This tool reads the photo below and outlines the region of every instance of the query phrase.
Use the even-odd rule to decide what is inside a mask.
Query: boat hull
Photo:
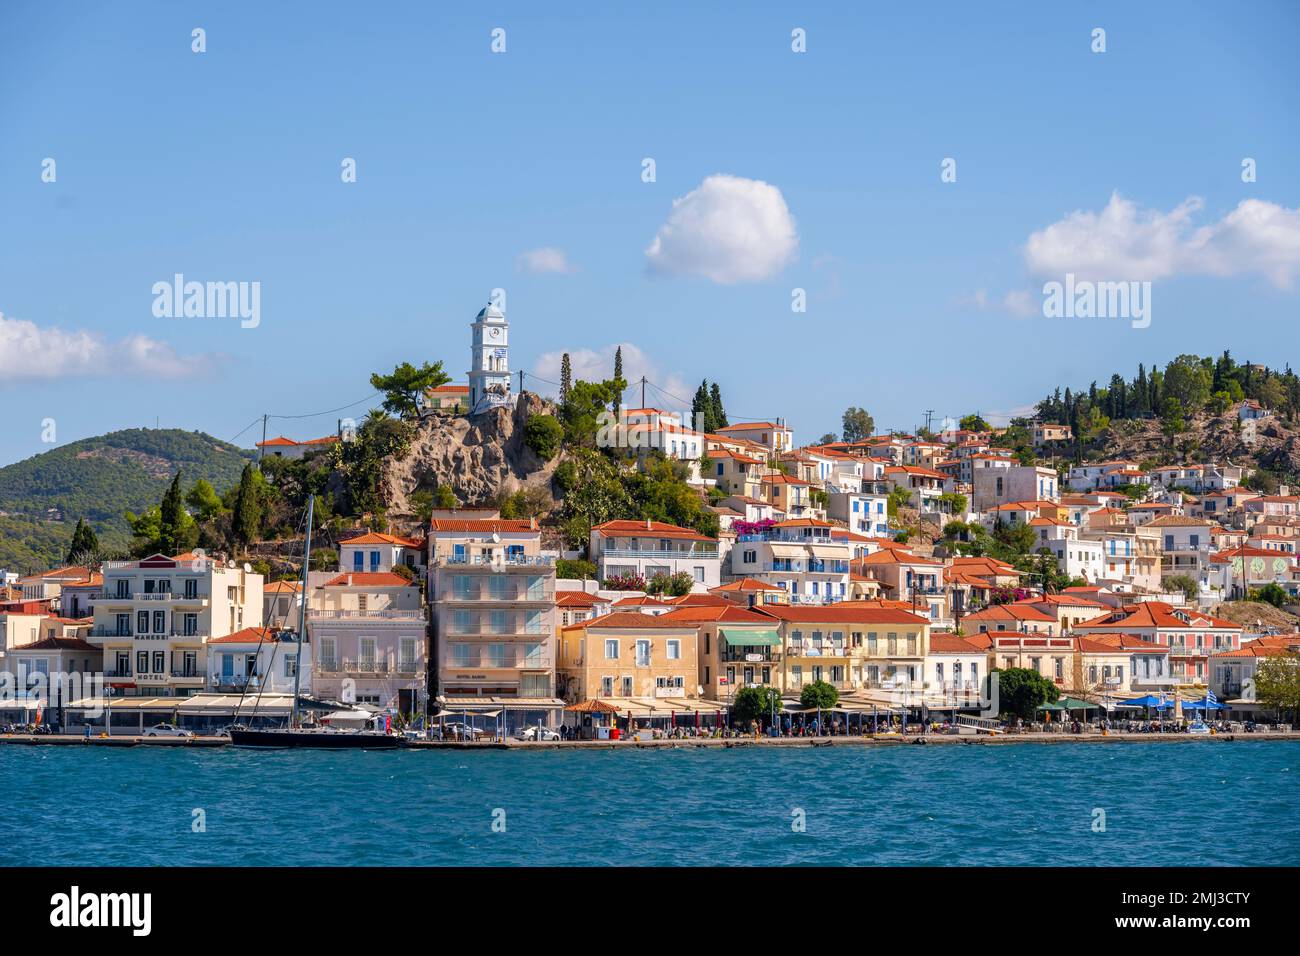
[[[401,738],[382,733],[361,731],[353,732],[340,732],[305,730],[231,730],[231,740],[232,746],[255,749],[295,749],[362,750],[395,749],[404,745]]]

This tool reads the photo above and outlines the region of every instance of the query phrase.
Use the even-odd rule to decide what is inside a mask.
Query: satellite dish
[[[499,532],[493,532],[491,537],[492,543],[499,543],[501,539]]]
[[[246,562],[243,566],[243,572],[251,574],[253,570],[251,564]]]

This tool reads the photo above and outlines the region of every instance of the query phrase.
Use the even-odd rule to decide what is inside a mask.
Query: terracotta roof
[[[407,587],[414,586],[414,582],[392,572],[350,572],[341,574],[322,585],[324,587],[344,587],[348,586],[367,587]]]
[[[602,599],[586,592],[569,590],[565,591],[557,591],[555,595],[555,602],[557,607],[593,607],[599,603],[603,603]]]
[[[692,626],[689,622],[665,620],[669,614],[657,615],[628,611],[614,611],[599,617],[569,625],[565,630],[598,628],[637,629],[680,629]]]
[[[249,627],[228,635],[209,639],[207,644],[242,644],[267,642],[276,640],[276,630],[268,627]]]
[[[1022,621],[1052,623],[1057,623],[1057,618],[1034,607],[1022,604],[1012,605],[994,605],[977,612],[966,615],[964,621]]]
[[[945,633],[931,634],[930,641],[930,652],[935,653],[982,653],[984,649],[966,637]]]
[[[709,541],[716,540],[691,529],[657,521],[615,520],[596,525],[591,530],[599,531],[606,536],[641,536]]]
[[[754,610],[791,623],[851,623],[874,624],[928,624],[929,620],[902,610],[864,606],[865,602],[844,602],[840,604],[820,605],[764,605]]]
[[[396,536],[383,533],[370,532],[361,536],[344,540],[339,542],[340,548],[352,545],[387,544],[392,544],[412,548],[423,548],[424,542],[414,539]]]
[[[733,582],[710,589],[711,592],[722,592],[759,591],[781,591],[782,589],[776,586],[760,580],[748,577],[744,577]]]
[[[81,638],[75,637],[50,636],[30,643],[13,647],[11,651],[51,651],[62,650],[96,652],[100,652],[101,648],[89,643]]]
[[[531,519],[510,520],[506,519],[471,519],[435,518],[430,521],[430,533],[449,532],[473,532],[477,533],[522,532],[537,531],[535,524]]]
[[[679,608],[660,616],[664,619],[685,623],[723,622],[727,623],[765,625],[771,627],[770,619],[753,611],[725,602],[723,606],[695,606]]]

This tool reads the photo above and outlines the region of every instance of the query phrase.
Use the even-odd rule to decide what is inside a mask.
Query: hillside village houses
[[[572,551],[534,519],[505,519],[494,507],[439,510],[404,534],[361,527],[338,536],[338,566],[299,581],[266,582],[246,565],[197,553],[60,568],[16,578],[0,603],[0,671],[27,674],[66,667],[102,671],[113,720],[130,729],[159,713],[184,720],[184,701],[201,696],[204,713],[233,716],[250,689],[282,699],[295,691],[328,705],[494,723],[509,730],[574,720],[570,707],[601,700],[636,720],[673,720],[678,713],[724,714],[741,687],[771,687],[796,711],[801,690],[816,680],[833,684],[847,708],[894,707],[902,695],[962,709],[995,667],[1033,668],[1069,694],[1111,705],[1127,695],[1171,691],[1193,698],[1211,689],[1244,709],[1250,662],[1291,649],[1295,641],[1215,616],[1213,605],[1272,583],[1300,595],[1300,500],[1284,486],[1267,495],[1243,490],[1249,471],[1228,462],[1144,468],[1130,459],[1069,464],[1020,463],[994,434],[951,429],[937,436],[885,435],[801,446],[783,418],[696,431],[676,412],[641,406],[621,415],[648,452],[691,464],[688,480],[719,520],[717,536],[658,520],[628,517],[596,523],[586,548]],[[502,310],[489,304],[474,319],[468,385],[441,387],[424,412],[460,415],[511,404],[507,327]],[[1027,536],[1030,560],[1011,565],[979,553],[962,555],[975,527]],[[1034,443],[1047,448],[1070,438],[1066,425],[1035,425]],[[294,457],[314,443],[272,439],[262,453]],[[590,578],[558,576],[557,563],[577,558],[596,566]],[[1042,561],[1074,582],[1057,593],[1044,593]],[[0,702],[1,715],[52,706],[49,698]],[[59,718],[76,723],[78,708],[58,700]],[[955,522],[955,539],[936,540]]]

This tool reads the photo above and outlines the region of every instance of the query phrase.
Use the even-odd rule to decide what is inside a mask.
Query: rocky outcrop
[[[512,409],[498,408],[477,416],[433,416],[421,422],[405,456],[385,463],[384,482],[390,517],[399,520],[412,518],[409,496],[417,490],[449,485],[463,506],[469,507],[493,504],[502,496],[532,485],[549,486],[558,459],[544,463],[524,442],[524,426],[531,414],[554,414],[554,405],[533,393],[523,392]]]

